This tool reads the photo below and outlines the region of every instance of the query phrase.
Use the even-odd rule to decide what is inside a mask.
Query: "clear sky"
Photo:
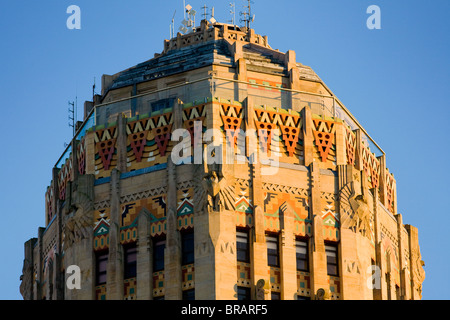
[[[254,0],[255,21],[252,26],[258,34],[267,35],[271,46],[284,52],[291,49],[297,52],[297,61],[312,67],[328,86],[355,116],[386,153],[388,167],[397,180],[398,208],[405,223],[418,227],[422,257],[425,262],[426,279],[423,285],[423,299],[449,299],[450,276],[447,221],[449,193],[449,129],[450,21],[450,1],[446,0],[313,0],[278,1]],[[37,235],[38,226],[44,226],[44,193],[51,180],[51,170],[71,138],[72,130],[68,125],[68,102],[78,98],[78,120],[82,117],[83,101],[91,99],[92,87],[95,77],[99,93],[101,74],[113,74],[151,58],[163,50],[163,40],[170,36],[169,27],[175,10],[175,25],[177,30],[183,17],[183,0],[152,1],[148,0],[117,1],[57,0],[31,1],[2,1],[0,13],[0,79],[2,122],[0,126],[0,209],[3,225],[0,240],[2,262],[0,266],[0,299],[21,299],[19,288],[24,255],[24,242]],[[215,19],[223,23],[230,19],[228,1],[186,0],[198,11],[197,22],[201,19],[202,6],[215,7]],[[369,30],[366,25],[368,5],[378,5],[381,10],[381,30]],[[66,25],[67,9],[72,4],[81,8],[81,30],[69,30]],[[245,1],[235,0],[237,20]]]

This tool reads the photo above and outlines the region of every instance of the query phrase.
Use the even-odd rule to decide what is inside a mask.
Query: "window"
[[[124,279],[127,279],[136,277],[137,261],[137,250],[136,243],[135,243],[124,246]]]
[[[182,265],[184,265],[194,263],[194,234],[192,228],[191,230],[186,232],[186,231],[181,233],[182,257]]]
[[[271,300],[281,300],[281,296],[280,292],[273,292],[272,290],[271,295]]]
[[[307,240],[297,240],[296,243],[296,259],[297,263],[296,263],[298,272],[299,271],[308,271],[309,269],[309,261],[308,248],[308,244]]]
[[[250,295],[251,293],[250,288],[244,287],[239,287],[238,285],[237,290],[237,296],[238,300],[251,300],[251,296]]]
[[[311,298],[309,297],[298,295],[297,296],[297,300],[311,300]]]
[[[101,251],[103,252],[98,252],[96,255],[96,285],[98,285],[105,284],[107,279],[107,274],[106,276],[107,270],[108,256],[108,252],[106,251]]]
[[[164,238],[161,238],[157,239],[157,238],[153,240],[153,272],[155,272],[160,271],[164,269],[164,258],[165,242],[166,242]]]
[[[182,292],[182,300],[195,300],[195,289],[188,289],[190,290],[186,290]]]
[[[175,98],[169,98],[165,99],[162,99],[151,103],[151,112],[154,112],[163,110],[168,108],[172,108],[174,104]]]
[[[240,231],[238,230],[236,234],[236,238],[237,256],[237,261],[244,262],[250,262],[249,248],[249,244],[248,237],[249,239],[248,232],[246,231]]]
[[[278,267],[279,267],[279,259],[278,240],[278,236],[276,236],[266,235],[267,254],[268,264],[269,266]]]
[[[329,244],[330,245],[325,245],[325,249],[327,258],[327,274],[331,276],[338,276],[338,258],[337,245],[333,245]]]

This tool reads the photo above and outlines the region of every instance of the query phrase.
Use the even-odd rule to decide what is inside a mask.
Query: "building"
[[[418,228],[405,224],[397,209],[396,180],[386,166],[386,155],[353,116],[311,68],[297,62],[294,51],[281,52],[270,48],[267,37],[256,34],[253,29],[203,20],[192,32],[165,41],[162,53],[147,61],[114,75],[103,75],[101,94],[85,104],[85,117],[74,138],[53,169],[51,182],[45,195],[46,227],[38,229],[38,237],[25,242],[25,256],[20,291],[25,299],[342,299],[420,299],[424,273],[418,241]],[[75,289],[67,284],[79,269],[80,287]]]

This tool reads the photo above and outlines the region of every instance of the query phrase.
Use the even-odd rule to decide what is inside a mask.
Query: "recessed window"
[[[307,240],[296,240],[296,260],[297,270],[300,271],[309,271],[309,261],[308,248],[308,244]]]
[[[182,293],[182,300],[195,300],[195,289],[191,289],[187,290],[184,290]]]
[[[275,267],[279,267],[279,255],[278,236],[276,235],[266,235],[267,255],[268,265],[271,266]]]
[[[153,244],[153,272],[155,272],[160,271],[164,269],[164,256],[165,244],[166,242],[164,238],[160,238],[158,239],[154,239]]]
[[[137,265],[137,250],[136,243],[135,243],[124,246],[124,279],[127,279],[136,277]]]
[[[250,262],[249,245],[249,240],[248,231],[242,231],[238,230],[236,233],[236,237],[237,257],[237,261],[244,262]]]
[[[339,275],[338,270],[338,250],[337,245],[333,245],[329,244],[325,245],[325,249],[327,258],[327,274],[331,276],[337,276]]]
[[[271,300],[281,300],[281,293],[279,292],[273,292],[272,290],[271,295]]]
[[[103,252],[98,252],[96,255],[96,285],[98,285],[105,284],[107,279],[107,271],[108,255],[108,251],[101,251]]]
[[[251,295],[250,297],[251,292],[250,288],[244,287],[239,287],[238,285],[237,290],[237,296],[238,300],[251,300]]]
[[[188,230],[181,233],[182,256],[182,265],[185,265],[194,263],[194,233],[192,229]]]

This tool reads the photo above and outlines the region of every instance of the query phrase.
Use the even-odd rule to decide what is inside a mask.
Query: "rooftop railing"
[[[115,122],[119,114],[125,114],[129,119],[138,115],[156,115],[171,107],[176,100],[182,103],[189,103],[198,104],[214,97],[241,102],[249,97],[254,105],[262,105],[277,108],[299,111],[306,106],[311,108],[312,113],[326,117],[334,117],[340,119],[353,130],[360,129],[362,140],[377,157],[383,155],[384,152],[348,110],[335,96],[301,91],[284,88],[281,84],[262,82],[251,80],[247,82],[222,78],[213,75],[202,79],[175,84],[165,88],[152,91],[114,101],[96,105],[78,129],[72,140],[81,140],[91,128],[98,128]],[[72,142],[67,147],[54,166],[60,169],[72,152]]]

